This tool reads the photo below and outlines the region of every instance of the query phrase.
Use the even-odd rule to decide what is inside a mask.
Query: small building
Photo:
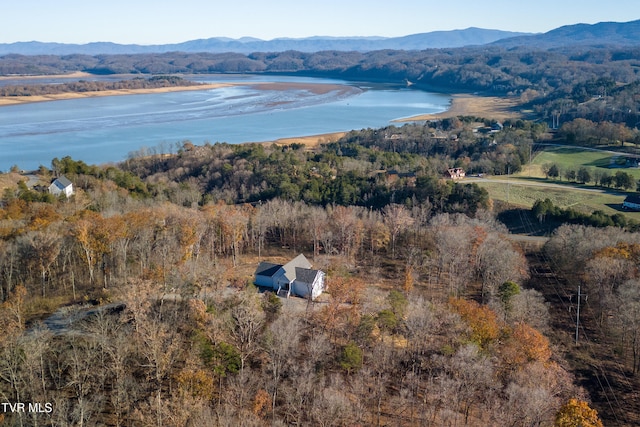
[[[622,208],[624,209],[640,211],[640,194],[634,194],[626,197],[623,203]]]
[[[67,197],[70,197],[74,191],[72,182],[64,176],[59,176],[61,177],[55,179],[50,185],[48,189],[50,193],[56,196],[63,194]]]
[[[449,169],[448,169],[445,175],[448,178],[454,180],[462,179],[466,176],[465,171],[461,168],[451,168]]]
[[[310,296],[312,300],[318,297],[325,289],[325,273],[319,270],[311,269],[312,265],[304,255],[302,253],[284,265],[265,262],[261,262],[258,266],[255,272],[255,284],[261,287],[272,289],[280,296],[287,297],[294,295],[306,298]]]

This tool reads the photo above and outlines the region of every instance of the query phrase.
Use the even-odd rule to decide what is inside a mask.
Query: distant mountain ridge
[[[522,47],[538,49],[548,49],[572,46],[640,46],[640,20],[626,22],[602,22],[594,24],[579,24],[563,26],[542,34],[522,33],[472,27],[460,30],[440,31],[408,35],[401,37],[340,37],[316,36],[305,38],[279,38],[271,40],[263,40],[251,37],[243,37],[239,39],[220,37],[187,41],[182,43],[157,45],[118,44],[110,42],[98,42],[83,44],[48,43],[35,41],[0,44],[0,55],[14,54],[29,55],[71,55],[75,54],[92,55],[142,54],[175,52],[196,53],[219,53],[230,52],[242,54],[248,54],[256,52],[276,52],[295,51],[309,53],[324,51],[345,51],[368,52],[378,50],[422,50],[436,48],[453,48],[488,45],[506,48]]]
[[[88,55],[109,54],[129,54],[174,52],[178,51],[190,53],[201,52],[219,53],[224,52],[247,53],[260,52],[280,52],[291,50],[306,52],[315,52],[328,50],[341,51],[368,51],[388,49],[399,50],[420,50],[432,48],[452,48],[491,43],[501,39],[528,35],[523,33],[471,27],[463,30],[437,31],[398,37],[333,37],[317,36],[297,39],[291,38],[279,38],[267,41],[249,37],[234,39],[222,37],[194,40],[176,44],[153,45],[119,44],[108,42],[98,42],[83,44],[46,43],[34,41],[0,44],[0,55],[11,54],[34,55],[59,55],[82,54]]]
[[[602,22],[594,24],[579,24],[563,26],[543,34],[527,35],[501,39],[491,43],[493,45],[507,48],[511,48],[520,46],[546,49],[570,46],[577,46],[581,45],[588,46],[610,45],[621,46],[631,46],[640,45],[640,20],[621,23],[617,22]]]

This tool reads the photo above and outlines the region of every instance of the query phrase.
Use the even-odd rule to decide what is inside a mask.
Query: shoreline
[[[346,85],[326,83],[308,83],[278,82],[226,83],[220,82],[218,83],[211,83],[189,86],[176,86],[156,88],[135,89],[108,90],[84,92],[68,92],[56,94],[44,95],[22,96],[8,96],[0,97],[0,107],[66,100],[115,96],[167,93],[174,92],[208,90],[216,89],[227,87],[247,86],[262,90],[306,90],[315,95],[324,95],[331,92],[337,91],[343,94],[356,89],[355,87]]]
[[[213,83],[193,86],[177,86],[157,88],[136,89],[109,90],[89,92],[71,92],[47,95],[21,96],[0,97],[0,107],[35,103],[77,99],[116,96],[165,93],[184,91],[191,91],[216,89],[224,87],[236,86],[238,84],[226,83]]]
[[[72,92],[38,96],[0,97],[0,106],[22,105],[32,103],[111,96],[119,96],[164,93],[186,91],[203,91],[229,87],[246,86],[261,90],[273,91],[296,90],[304,90],[315,95],[322,95],[332,92],[344,93],[348,91],[354,90],[355,86],[326,83],[266,82],[219,82],[190,86],[178,86],[158,88],[111,90],[88,92]],[[460,116],[473,116],[501,120],[522,117],[521,113],[515,108],[518,103],[516,98],[505,98],[493,96],[483,96],[472,94],[459,93],[448,95],[452,98],[447,109],[438,113],[419,114],[390,121],[389,125],[402,125],[406,123],[435,120]],[[306,150],[315,150],[320,145],[336,141],[348,133],[348,131],[339,131],[320,134],[284,137],[273,140],[253,141],[245,141],[240,144],[248,144],[253,143],[282,145],[303,144]],[[82,72],[56,77],[63,78],[78,78]],[[0,76],[1,79],[17,78],[14,76]],[[53,76],[41,76],[45,79]],[[34,80],[41,77],[33,76]]]
[[[395,123],[404,123],[418,121],[425,121],[442,119],[463,116],[473,116],[491,119],[502,120],[519,118],[523,115],[514,109],[518,104],[517,99],[503,97],[489,96],[482,96],[470,94],[451,94],[451,102],[449,106],[445,111],[438,113],[423,114],[394,120]]]
[[[12,75],[0,75],[0,81],[5,80],[13,80],[17,79],[24,80],[33,80],[57,78],[67,78],[71,79],[80,78],[95,77],[95,75],[85,72],[78,71],[66,74],[36,75],[18,75],[20,74]]]

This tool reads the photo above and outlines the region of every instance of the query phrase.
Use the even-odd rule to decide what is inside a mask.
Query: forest
[[[562,354],[546,337],[553,331],[550,306],[541,292],[528,285],[530,272],[527,254],[495,217],[493,203],[479,186],[443,179],[444,172],[453,165],[499,172],[523,163],[530,144],[545,137],[545,127],[529,122],[515,123],[500,135],[470,134],[471,117],[355,131],[310,151],[299,145],[181,143],[173,149],[162,147],[134,152],[120,165],[96,166],[66,157],[38,170],[42,183],[64,174],[77,189],[69,199],[52,197],[22,184],[3,190],[0,215],[0,320],[5,333],[0,340],[0,396],[3,401],[48,403],[53,410],[0,413],[7,425],[199,426],[204,425],[570,425],[577,420],[603,425],[589,403],[590,393],[578,383]],[[297,298],[282,299],[254,288],[252,274],[260,260],[278,261],[302,252],[327,274],[328,292],[315,302]],[[617,270],[598,270],[612,258],[618,265],[634,253],[635,234],[600,229],[612,236],[585,252],[584,260],[598,285]],[[637,352],[631,333],[603,314],[601,319],[621,337],[620,361]],[[619,291],[613,283],[602,294],[602,313]],[[563,227],[547,246],[550,254],[567,233]],[[618,285],[636,277],[615,278]]]

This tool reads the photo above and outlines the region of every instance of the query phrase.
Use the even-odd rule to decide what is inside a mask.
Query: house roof
[[[63,189],[68,187],[72,185],[72,182],[64,176],[60,176],[60,177],[54,180],[53,183],[57,188]]]
[[[285,276],[291,281],[296,280],[296,269],[299,268],[306,269],[310,269],[312,265],[304,255],[300,254],[292,260],[283,266],[282,266],[285,272]]]
[[[627,196],[624,201],[625,202],[636,204],[640,204],[640,194],[633,194],[628,196]]]
[[[267,262],[260,262],[255,272],[255,275],[265,276],[267,277],[271,277],[283,266],[279,264],[275,264]]]
[[[295,269],[296,281],[309,284],[312,284],[320,271],[318,270],[309,269],[297,267]]]

